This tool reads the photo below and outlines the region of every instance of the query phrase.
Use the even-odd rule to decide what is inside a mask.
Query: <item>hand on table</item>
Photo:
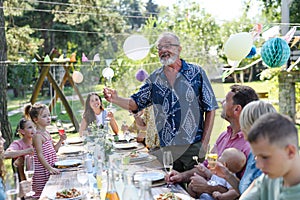
[[[165,181],[170,184],[179,183],[177,182],[182,182],[183,180],[182,174],[181,173],[176,171],[177,170],[172,170],[169,175],[168,173],[165,177]]]

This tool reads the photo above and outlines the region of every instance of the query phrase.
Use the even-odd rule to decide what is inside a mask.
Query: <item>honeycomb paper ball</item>
[[[261,55],[262,59],[266,64],[267,65],[272,68],[280,67],[285,64],[288,60],[290,56],[290,48],[287,42],[284,40],[280,38],[272,38],[264,43],[261,50]]]

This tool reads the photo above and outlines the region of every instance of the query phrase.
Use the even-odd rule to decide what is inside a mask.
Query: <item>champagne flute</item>
[[[57,120],[56,125],[56,126],[58,130],[59,135],[62,135],[60,136],[65,135],[65,130],[63,124],[61,120]],[[64,142],[67,146],[67,142],[65,141]]]
[[[32,183],[32,178],[34,174],[34,168],[35,170],[34,161],[34,156],[32,155],[26,155],[24,161],[24,170],[27,181],[31,182],[31,185]],[[32,185],[31,186],[30,190],[27,194],[26,192],[26,196],[32,196],[36,193],[32,190]]]
[[[163,154],[163,164],[165,169],[168,174],[170,174],[173,168],[173,159],[172,152],[170,151],[164,151]],[[169,185],[171,184],[167,184],[167,187],[171,186]]]
[[[16,173],[12,174],[10,173],[6,175],[6,180],[5,184],[6,190],[6,195],[8,200],[16,200],[18,199],[19,189],[19,181],[18,174]]]

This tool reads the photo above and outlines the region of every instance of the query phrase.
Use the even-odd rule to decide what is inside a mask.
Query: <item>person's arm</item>
[[[108,112],[107,116],[108,115],[110,119],[110,125],[112,129],[115,134],[119,134],[118,133],[119,130],[118,125],[116,121],[112,112]]]
[[[134,111],[138,110],[138,107],[136,103],[133,99],[129,98],[127,98],[119,97],[116,90],[110,89],[105,87],[103,91],[105,99],[109,102],[113,103],[127,110]]]
[[[232,187],[236,192],[240,193],[239,190],[239,186],[240,180],[231,172],[221,163],[220,162],[216,162],[216,166],[210,170],[214,173],[214,174],[220,177],[225,179]]]
[[[241,197],[241,199],[242,199],[247,196],[248,193],[254,188],[255,182],[257,180],[254,180],[250,185],[244,192]]]
[[[220,185],[212,186],[207,184],[207,180],[201,176],[196,173],[194,173],[192,177],[190,179],[191,181],[189,185],[193,191],[197,193],[198,196],[200,196],[200,194],[205,193],[211,194],[215,191],[219,191],[221,193],[227,192],[228,190],[228,189]]]
[[[140,130],[145,131],[147,130],[147,126],[143,118],[142,117],[143,112],[139,112],[135,114],[134,115],[135,121],[137,126]]]
[[[9,148],[5,151],[4,156],[4,158],[7,159],[12,158],[16,158],[21,156],[30,154],[34,153],[34,149],[33,148],[29,148],[21,150],[17,150]]]
[[[236,192],[233,188],[230,188],[227,192],[223,193],[221,193],[218,191],[213,192],[212,195],[216,200],[232,200],[237,199],[240,195],[240,194]]]
[[[172,170],[170,174],[166,175],[165,179],[167,183],[181,183],[188,182],[190,181],[190,177],[192,177],[198,170],[195,168],[193,168],[193,169],[185,171],[186,172],[181,172],[181,173],[174,170],[173,171]]]
[[[65,134],[63,135],[59,135],[60,137],[59,141],[54,145],[54,148],[57,153],[58,151],[61,146],[63,142],[63,141],[67,139],[67,135]]]
[[[81,138],[83,135],[83,130],[84,132],[87,128],[87,123],[85,119],[86,118],[82,118],[81,125],[80,124],[79,134]]]
[[[59,172],[59,170],[54,169],[45,159],[43,154],[42,147],[43,139],[41,135],[36,134],[35,136],[34,134],[33,141],[33,145],[36,150],[37,155],[38,159],[43,166],[52,174],[58,174]]]
[[[205,112],[205,116],[203,132],[202,139],[201,141],[204,148],[205,149],[207,149],[207,145],[209,144],[210,139],[213,126],[215,115],[215,110],[211,110],[213,111],[209,111]]]

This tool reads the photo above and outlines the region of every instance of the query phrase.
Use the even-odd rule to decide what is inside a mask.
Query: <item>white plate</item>
[[[194,198],[189,196],[185,194],[179,193],[174,193],[174,196],[178,197],[182,200],[196,200]],[[161,196],[159,195],[155,195],[154,198],[154,200],[156,200]]]
[[[134,181],[139,181],[145,179],[149,179],[154,182],[155,181],[156,181],[164,179],[165,173],[160,171],[151,171],[147,172],[140,172],[136,173],[134,177]]]
[[[79,137],[72,137],[74,138],[70,138],[66,140],[68,144],[78,144],[83,143],[83,139]]]
[[[76,159],[72,159],[68,160],[63,160],[56,162],[55,161],[55,166],[62,167],[70,167],[82,164],[82,160]]]
[[[134,162],[146,159],[150,156],[149,155],[148,153],[142,153],[138,152],[137,157],[130,157],[130,162]]]
[[[83,149],[82,147],[74,146],[64,146],[59,149],[59,153],[64,154],[74,154],[79,153],[84,150]]]
[[[138,144],[135,142],[131,143],[115,143],[113,144],[115,148],[120,149],[127,149],[136,148]]]
[[[53,193],[53,194],[46,196],[51,200],[75,200],[84,199],[84,198],[86,194],[82,194],[79,196],[71,198],[56,198],[56,192]]]

